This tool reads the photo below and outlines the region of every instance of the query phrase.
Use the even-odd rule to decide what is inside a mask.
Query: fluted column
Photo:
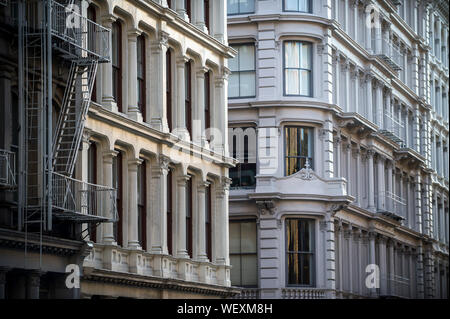
[[[366,50],[370,53],[372,53],[372,42],[371,29],[372,27],[370,11],[371,13],[371,6],[367,4],[364,8],[364,16],[365,36],[365,46]]]
[[[151,208],[151,222],[152,228],[150,233],[151,237],[151,253],[158,254],[168,254],[167,237],[167,177],[170,159],[161,155],[152,160],[151,171],[152,171],[151,178],[152,178],[151,183],[152,203]]]
[[[415,174],[414,181],[414,201],[415,205],[416,223],[415,227],[418,232],[421,233],[423,232],[422,223],[422,200],[421,196],[422,192],[422,181],[420,171],[419,171]]]
[[[150,126],[155,129],[160,131],[167,132],[169,131],[168,125],[167,114],[166,80],[167,76],[166,71],[166,55],[168,48],[168,35],[164,32],[160,32],[159,39],[154,42],[151,46],[152,78],[155,81],[150,81],[151,85],[150,85],[152,94],[150,94]]]
[[[389,263],[388,268],[388,287],[389,295],[394,295],[395,293],[394,277],[395,275],[395,263],[394,259],[395,257],[394,250],[395,242],[389,239],[388,246]]]
[[[102,64],[102,84],[103,82],[102,89],[102,105],[110,110],[117,110],[117,104],[113,96],[113,86],[112,65],[112,61]],[[105,28],[112,29],[112,25],[116,20],[115,16],[109,15],[102,18],[102,24]],[[109,32],[109,43],[112,43],[112,34],[113,33]],[[110,45],[109,50],[109,56],[112,56],[112,48]]]
[[[336,149],[335,159],[336,163],[336,177],[342,177],[341,168],[341,147],[342,139],[340,135],[335,137]]]
[[[181,18],[187,21],[189,20],[189,17],[187,15],[185,5],[185,0],[175,0],[175,10]]]
[[[189,175],[180,175],[177,179],[177,215],[176,219],[177,223],[177,232],[176,236],[177,240],[177,258],[190,258],[187,252],[186,231],[186,188],[186,184],[190,177]]]
[[[390,159],[387,163],[387,180],[386,184],[385,201],[385,206],[387,210],[387,211],[392,212],[393,208],[393,203],[391,199],[393,192],[393,174],[394,164]]]
[[[197,185],[197,196],[198,200],[197,207],[197,233],[196,254],[195,259],[201,261],[207,261],[208,259],[206,252],[206,232],[205,225],[206,215],[205,217],[206,212],[205,207],[206,199],[205,197],[206,187],[208,187],[209,183],[204,181],[200,181]]]
[[[113,158],[117,156],[118,152],[113,150],[103,152],[103,185],[107,187],[113,187],[112,166],[113,162]],[[113,223],[102,223],[102,242],[106,244],[116,244],[113,231]],[[109,218],[113,218],[112,213],[112,209],[111,211],[112,205],[111,200],[105,197],[104,206],[104,210],[103,215]],[[120,220],[116,222],[121,222]]]
[[[193,24],[202,31],[207,33],[208,31],[207,27],[205,23],[205,15],[204,0],[193,0],[194,10]]]
[[[368,184],[369,188],[368,195],[368,210],[373,211],[375,211],[375,207],[374,194],[375,191],[374,186],[374,158],[373,158],[375,153],[372,149],[367,151],[368,163]]]
[[[335,81],[335,90],[334,94],[335,98],[335,104],[341,107],[342,107],[340,99],[340,85],[341,65],[341,60],[339,54],[340,53],[335,53],[335,55],[333,58],[333,63],[335,66],[335,71],[336,73],[334,81]]]
[[[138,166],[143,163],[141,159],[132,159],[128,161],[128,247],[134,249],[141,249],[138,236],[138,207],[137,203],[138,185],[138,178],[137,176]]]
[[[216,187],[216,208],[214,213],[214,217],[213,221],[214,225],[214,232],[215,240],[214,238],[215,246],[215,263],[223,265],[229,265],[229,249],[228,226],[228,208],[229,186],[231,184],[231,180],[225,177],[221,177],[220,182]]]
[[[345,145],[346,157],[347,159],[346,164],[346,168],[347,188],[347,194],[350,195],[351,193],[351,185],[353,182],[351,175],[351,166],[352,152],[352,148],[351,141],[350,141]]]
[[[353,236],[352,225],[350,224],[345,232],[344,236],[345,236],[347,240],[348,262],[348,266],[346,270],[348,274],[348,278],[349,282],[348,281],[349,287],[349,292],[353,294],[353,270],[354,272],[353,265]]]
[[[376,117],[377,115],[376,124],[380,127],[378,128],[383,128],[383,83],[379,81],[377,81],[376,90]]]
[[[128,95],[128,115],[135,120],[141,122],[143,121],[142,115],[138,107],[137,97],[138,95],[137,69],[137,38],[141,32],[135,29],[128,32]]]
[[[214,114],[213,118],[214,124],[214,129],[211,133],[215,136],[212,140],[212,147],[215,152],[228,156],[228,137],[227,126],[228,120],[227,97],[228,77],[229,73],[229,69],[223,69],[221,76],[216,77],[215,82],[214,109]]]

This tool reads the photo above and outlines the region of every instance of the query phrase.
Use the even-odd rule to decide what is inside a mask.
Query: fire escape
[[[78,180],[72,178],[93,90],[98,64],[109,62],[110,31],[80,14],[80,3],[75,1],[35,0],[16,0],[19,49],[19,94],[23,99],[19,102],[21,131],[19,137],[21,145],[18,155],[18,195],[19,230],[24,230],[26,239],[28,233],[39,233],[41,240],[41,254],[42,252],[42,232],[51,232],[54,221],[82,224],[98,224],[104,222],[115,222],[117,214],[115,204],[116,193],[115,189]],[[56,127],[52,128],[53,100],[53,75],[55,57],[69,67],[67,82]]]

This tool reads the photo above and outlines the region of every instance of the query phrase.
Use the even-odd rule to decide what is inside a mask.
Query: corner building
[[[230,154],[239,160],[238,167],[230,169],[230,237],[231,283],[244,288],[239,298],[448,298],[448,242],[449,238],[448,209],[448,1],[258,0],[235,1],[228,0],[228,37],[230,45],[239,53],[228,62],[232,73],[229,79],[228,111]],[[366,284],[367,276],[379,271],[378,279]]]

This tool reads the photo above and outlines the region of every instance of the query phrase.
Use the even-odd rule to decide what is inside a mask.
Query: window
[[[286,246],[287,280],[287,285],[301,285],[310,286],[314,285],[313,281],[314,259],[314,249],[313,245],[314,237],[314,223],[312,220],[298,219],[286,219]]]
[[[172,79],[171,56],[171,52],[169,48],[166,53],[166,106],[166,112],[167,120],[169,131],[172,131]]]
[[[285,95],[294,95],[311,96],[312,94],[311,90],[312,78],[312,54],[311,56],[312,45],[308,43],[296,41],[288,41],[284,43],[284,89]]]
[[[211,120],[210,109],[211,105],[210,83],[211,79],[210,75],[210,71],[209,71],[205,73],[204,88],[204,102],[205,108],[204,110],[206,138],[208,142],[210,139],[209,129],[211,125]]]
[[[192,215],[192,198],[193,200],[192,191],[193,191],[192,184],[192,178],[191,178],[187,181],[186,186],[186,239],[186,247],[188,255],[192,258],[192,245],[193,241],[192,238],[193,238],[192,234],[193,230]]]
[[[89,31],[90,31],[88,35],[88,45],[89,51],[94,52],[96,52],[96,50],[97,34],[90,29]],[[87,11],[87,18],[92,21],[97,23],[96,18],[96,13],[95,9],[93,5],[89,5]],[[95,102],[97,102],[97,97],[96,80],[94,79],[93,87],[91,96],[91,100]]]
[[[231,281],[232,285],[244,287],[255,287],[258,285],[257,264],[257,248],[256,241],[257,243],[256,222],[254,221],[231,221],[229,230],[230,242],[230,262],[232,266],[231,273]]]
[[[122,33],[121,26],[120,22],[117,21],[112,24],[112,60],[111,58],[112,65],[113,87],[113,96],[117,104],[118,109],[121,113],[123,111],[122,106],[122,46],[121,48],[122,40]]]
[[[186,13],[186,14],[191,22],[192,22],[191,15],[191,1],[189,0],[184,0],[184,5]]]
[[[230,139],[231,144],[231,149],[233,157],[239,160],[239,164],[229,170],[230,177],[232,181],[231,187],[238,188],[254,188],[256,184],[256,132],[254,127],[245,127],[243,128],[233,128],[233,132],[232,139]]]
[[[284,11],[303,12],[307,13],[311,13],[311,1],[309,0],[284,0]]]
[[[232,15],[248,13],[254,13],[254,0],[227,0],[227,5],[228,15]]]
[[[168,254],[172,256],[172,172],[170,169],[167,175],[167,215],[166,213],[167,219],[167,238]]]
[[[255,97],[255,84],[256,80],[255,63],[255,50],[253,44],[246,44],[244,45],[234,45],[233,48],[237,50],[238,54],[234,58],[229,60],[229,66],[232,73],[229,79],[229,85],[228,94],[230,98],[245,97]]]
[[[145,35],[140,35],[137,39],[137,72],[138,94],[138,106],[142,115],[144,121],[146,121],[146,76],[145,45]]]
[[[205,190],[205,241],[206,253],[209,260],[210,261],[212,261],[212,229],[211,225],[212,221],[212,207],[211,188],[209,185]]]
[[[211,32],[210,25],[210,14],[209,0],[205,0],[203,1],[204,7],[204,18],[205,24],[209,32]]]
[[[285,168],[286,176],[291,175],[299,171],[306,166],[306,161],[308,158],[309,165],[313,168],[313,129],[306,127],[292,127],[288,126],[290,127],[285,127]]]
[[[96,143],[92,142],[91,143],[88,150],[88,183],[93,184],[97,184],[97,148]],[[96,242],[97,240],[96,231],[97,229],[96,224],[90,224],[89,231],[89,236],[91,241]],[[89,207],[97,208],[96,205],[96,198],[94,193],[88,192]]]
[[[116,201],[116,205],[118,213],[118,219],[117,223],[114,223],[114,227],[113,231],[114,233],[114,237],[118,245],[122,245],[123,241],[123,230],[122,232],[123,224],[122,196],[123,189],[122,187],[123,183],[122,178],[122,152],[119,151],[116,157],[113,158],[113,188],[117,189]]]
[[[138,204],[138,240],[143,250],[147,250],[147,229],[146,225],[147,219],[147,198],[146,194],[147,190],[146,185],[146,161],[144,160],[138,167],[138,173],[137,171],[138,179],[138,192],[137,196]]]
[[[190,61],[189,61],[185,63],[185,112],[186,128],[192,138],[192,103],[191,105],[192,97],[191,72],[191,65]]]

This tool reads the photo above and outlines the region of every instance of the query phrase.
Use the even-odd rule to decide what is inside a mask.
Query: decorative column
[[[349,0],[344,0],[344,30],[345,30],[348,35],[349,33]]]
[[[353,270],[354,272],[353,265],[353,235],[352,226],[350,223],[347,230],[346,230],[344,235],[347,240],[348,261],[348,265],[347,270],[348,274],[349,286],[349,293],[353,293]]]
[[[351,169],[352,149],[351,142],[350,139],[346,145],[346,157],[347,159],[346,164],[347,190],[347,194],[351,194],[351,185],[353,182],[351,176]]]
[[[385,201],[385,188],[386,190],[385,181],[385,159],[379,155],[378,156],[377,164],[377,168],[378,194],[378,209],[386,210],[384,209],[386,208]]]
[[[357,66],[355,66],[352,73],[351,72],[352,79],[355,83],[355,89],[352,101],[350,103],[350,109],[349,111],[358,113],[359,111],[359,91],[360,83],[359,70]]]
[[[366,118],[373,122],[373,115],[372,96],[372,83],[373,75],[370,73],[366,73],[365,79],[366,87],[366,105],[367,109],[365,111]]]
[[[374,192],[375,192],[374,187],[374,158],[373,158],[375,153],[372,149],[367,151],[368,165],[368,185],[369,189],[368,194],[368,210],[372,211],[373,212],[375,211]]]
[[[375,46],[373,49],[375,54],[381,54],[382,52],[382,25],[381,16],[379,12],[375,12],[374,17],[374,26],[373,26],[375,30],[374,34],[375,36],[374,42]]]
[[[343,249],[344,235],[344,231],[342,223],[342,220],[340,220],[339,219],[337,228],[338,236],[338,248],[337,255],[338,267],[337,282],[340,284],[335,288],[340,291],[341,294],[344,289],[343,282],[344,282],[343,269]]]
[[[333,58],[333,63],[335,66],[335,71],[336,73],[334,81],[335,81],[335,90],[334,94],[335,98],[335,104],[341,107],[342,107],[340,101],[340,81],[341,67],[340,65],[341,61],[340,57],[339,52],[336,52],[334,57]]]
[[[189,17],[187,15],[185,5],[185,0],[175,0],[175,10],[182,19],[186,21],[189,21]]]
[[[379,260],[380,266],[379,264],[380,272],[380,295],[382,296],[386,296],[387,294],[387,277],[388,273],[387,268],[387,251],[386,247],[387,239],[386,237],[380,235],[377,240],[378,246],[379,256]]]
[[[416,273],[417,287],[417,298],[420,299],[424,299],[424,263],[423,246],[422,242],[419,242],[417,249],[417,269]]]
[[[369,235],[369,263],[375,265],[376,263],[376,254],[375,245],[376,233],[372,232],[369,232],[368,237]],[[372,288],[370,289],[369,289],[371,298],[372,297],[376,297],[377,296],[377,292],[376,288]]]
[[[227,125],[228,121],[227,98],[227,90],[228,76],[231,72],[226,68],[222,69],[222,74],[215,79],[215,85],[214,104],[215,112],[213,118],[214,125],[214,129],[212,132],[214,136],[212,140],[212,147],[215,152],[221,154],[228,155],[228,140]]]
[[[219,283],[230,286],[230,270],[227,266],[230,264],[229,257],[229,216],[228,212],[229,196],[229,187],[232,181],[227,177],[221,175],[220,182],[216,187],[216,207],[213,220],[214,226],[214,234],[215,238],[213,239],[215,243],[215,258],[214,262],[219,265],[222,265],[217,275]]]
[[[354,40],[357,41],[358,41],[358,25],[359,19],[358,21],[359,15],[359,0],[353,0],[351,3],[352,8],[354,13],[353,14],[353,21],[352,21],[354,28]]]
[[[206,199],[205,195],[206,189],[210,183],[202,180],[197,184],[197,196],[198,200],[197,207],[197,233],[196,253],[195,260],[202,261],[209,261],[206,253],[206,240],[205,223],[206,215],[205,217],[206,212],[205,207]]]
[[[393,161],[389,160],[388,160],[386,164],[387,166],[387,176],[386,191],[384,195],[385,197],[385,206],[387,210],[387,211],[392,212],[394,207],[393,206],[392,196],[393,192],[393,173],[394,165]]]
[[[372,26],[371,19],[371,13],[372,5],[368,4],[366,4],[364,8],[364,16],[365,36],[365,47],[367,51],[368,51],[370,55],[372,52],[372,41],[371,30]]]
[[[160,31],[159,39],[151,45],[151,51],[152,71],[151,77],[155,79],[154,81],[150,81],[150,85],[152,94],[150,94],[150,126],[155,129],[164,132],[169,132],[167,117],[167,109],[166,84],[167,86],[166,77],[167,77],[166,70],[166,55],[168,48],[168,34],[162,31]]]
[[[135,249],[141,249],[138,237],[138,207],[137,203],[138,185],[138,178],[137,176],[138,166],[142,164],[143,160],[136,158],[138,159],[132,159],[128,161],[128,248]]]
[[[169,168],[170,158],[160,155],[152,160],[151,171],[152,171],[151,178],[152,178],[151,185],[152,200],[151,211],[151,222],[152,228],[150,233],[151,237],[151,248],[150,252],[154,254],[168,254],[167,239],[167,176]]]
[[[113,86],[112,65],[112,61],[107,63],[103,63],[102,72],[102,84],[103,82],[102,91],[102,105],[110,110],[117,111],[117,104],[113,96]],[[117,19],[112,15],[108,15],[102,18],[102,24],[105,28],[112,29],[112,25]],[[112,34],[113,33],[109,32],[109,43],[112,43]],[[109,52],[109,56],[112,56],[112,48],[110,45]]]
[[[346,112],[350,112],[350,67],[350,63],[348,59],[346,59],[343,65],[343,70],[345,73],[345,100],[344,111]]]
[[[358,144],[354,151],[354,155],[356,159],[356,176],[355,180],[356,184],[355,190],[356,188],[356,195],[357,205],[361,207],[362,201],[362,193],[361,188],[362,184],[361,181],[361,152],[360,147]]]
[[[339,131],[338,134],[335,138],[336,148],[335,161],[336,159],[336,177],[342,177],[341,168],[341,145],[342,139],[341,137]]]
[[[363,285],[365,273],[363,269],[362,260],[362,245],[363,237],[362,230],[358,228],[355,234],[354,239],[356,241],[357,249],[357,253],[356,251],[357,256],[356,260],[357,264],[357,268],[356,275],[357,280],[356,280],[358,288],[358,293],[359,295],[363,295]]]
[[[227,45],[227,30],[226,26],[227,16],[227,0],[215,0],[209,2],[213,4],[213,8],[212,12],[214,12],[213,21],[214,21],[213,30],[212,34],[215,39],[224,44]]]
[[[377,115],[376,124],[377,124],[379,128],[383,128],[383,84],[381,81],[377,81],[376,88],[376,117]]]
[[[336,286],[336,274],[335,276],[336,269],[336,265],[335,258],[336,260],[335,245],[334,222],[334,218],[331,212],[327,212],[325,215],[325,220],[326,232],[325,236],[326,244],[325,242],[326,254],[326,287],[329,291],[329,298],[334,297]]]
[[[422,180],[420,172],[420,170],[418,170],[415,175],[414,178],[414,200],[415,204],[416,222],[416,229],[419,233],[423,233],[422,222],[422,200],[421,196],[422,192]]]
[[[198,28],[204,32],[207,33],[208,31],[207,27],[205,23],[205,15],[204,0],[195,0],[193,1],[194,9],[194,14],[195,14],[192,20],[193,20],[193,24]]]
[[[108,150],[103,153],[103,185],[107,187],[113,187],[112,166],[113,162],[113,158],[117,156],[118,152],[113,150]],[[116,245],[113,230],[113,223],[102,223],[102,242],[106,244],[112,245]],[[110,200],[105,195],[104,206],[104,210],[103,215],[109,218],[113,218],[112,213],[112,204]],[[120,220],[116,222],[121,222]]]
[[[11,269],[8,267],[0,267],[0,300],[5,299],[6,297],[5,287],[6,283],[6,276],[7,272]]]
[[[177,59],[176,64],[177,86],[177,97],[176,118],[175,133],[180,139],[185,140],[189,140],[189,133],[186,128],[186,114],[185,99],[186,95],[185,78],[185,70],[186,64],[190,59],[186,56],[182,56]]]
[[[202,67],[198,69],[196,75],[197,82],[197,86],[196,90],[197,94],[197,104],[194,108],[193,122],[193,135],[192,139],[194,143],[204,146],[206,145],[205,124],[205,73],[208,72],[208,68]]]
[[[392,116],[391,106],[391,89],[387,87],[385,87],[384,104],[384,111],[382,115],[381,114],[382,118],[384,113],[383,123],[382,128],[386,129],[387,130],[391,130],[392,128],[392,123],[389,117],[390,116]]]
[[[39,299],[40,282],[40,278],[43,273],[41,271],[37,270],[30,270],[32,271],[27,271],[26,276],[27,277],[26,284],[26,293],[27,299]]]
[[[177,177],[177,215],[176,219],[177,223],[177,232],[176,236],[177,240],[177,258],[190,258],[187,252],[186,231],[186,192],[186,184],[190,177],[189,175],[185,175],[183,173]]]
[[[138,89],[137,74],[137,38],[141,32],[135,29],[128,31],[128,79],[128,115],[133,119],[139,122],[143,122],[143,118],[137,104]]]

